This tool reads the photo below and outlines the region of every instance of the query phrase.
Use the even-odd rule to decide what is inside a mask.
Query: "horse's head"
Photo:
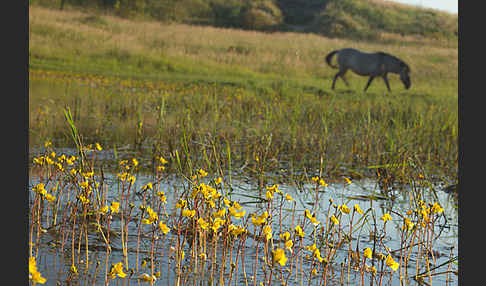
[[[406,89],[409,89],[411,85],[411,82],[409,74],[410,72],[410,68],[407,66],[409,65],[404,64],[400,73],[400,79],[404,85]]]

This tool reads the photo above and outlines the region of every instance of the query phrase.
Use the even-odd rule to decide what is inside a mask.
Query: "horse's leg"
[[[350,86],[348,82],[345,77],[346,70],[344,70],[341,75],[340,77],[342,78],[348,88]]]
[[[349,84],[345,78],[344,77],[345,72],[346,74],[347,69],[342,69],[344,70],[339,70],[339,71],[334,77],[332,85],[332,88],[334,91],[335,83],[338,77],[341,77],[347,86],[349,86]]]
[[[391,91],[387,77],[387,76],[386,72],[383,76],[384,81],[387,87],[389,92],[391,92]]]
[[[364,89],[364,91],[366,91],[371,83],[375,77],[374,75],[371,75]]]

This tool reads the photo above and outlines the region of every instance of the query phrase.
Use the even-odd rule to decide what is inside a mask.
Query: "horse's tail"
[[[331,52],[326,56],[326,58],[325,59],[328,65],[332,67],[333,68],[337,68],[339,67],[331,64],[331,60],[334,55],[335,54],[339,52],[339,50],[335,50]]]

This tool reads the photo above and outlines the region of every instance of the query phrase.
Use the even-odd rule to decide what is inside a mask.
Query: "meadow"
[[[176,285],[194,284],[228,284],[316,283],[323,285],[351,279],[353,284],[393,284],[414,280],[431,284],[437,276],[448,284],[456,266],[455,250],[437,260],[434,255],[449,248],[438,242],[444,228],[457,229],[454,205],[439,195],[443,185],[457,183],[457,103],[458,73],[457,42],[383,33],[375,42],[332,39],[312,34],[275,32],[271,33],[122,19],[99,12],[59,11],[29,6],[29,234],[30,276],[36,282],[52,262],[48,251],[67,253],[61,260],[59,274],[50,273],[49,281],[67,281],[95,285],[119,279]],[[392,53],[411,66],[412,88],[406,91],[397,76],[390,76],[391,94],[381,80],[375,80],[366,93],[361,92],[368,78],[348,74],[349,88],[340,80],[335,91],[330,88],[335,71],[324,63],[327,52],[344,47]],[[371,179],[373,187],[359,196],[343,195],[349,186],[358,186]],[[387,213],[393,217],[394,229],[389,228]],[[302,227],[307,236],[298,236],[297,225]],[[330,202],[330,194],[341,197],[339,202]],[[159,277],[163,267],[171,277]],[[237,189],[248,183],[250,191]]]

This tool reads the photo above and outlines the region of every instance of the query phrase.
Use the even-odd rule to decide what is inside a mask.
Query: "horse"
[[[400,78],[406,89],[409,89],[411,85],[409,74],[411,70],[409,66],[403,61],[394,56],[383,52],[369,53],[362,52],[358,50],[350,48],[346,48],[339,50],[334,50],[327,55],[325,59],[328,65],[334,68],[339,68],[338,72],[334,77],[332,84],[332,89],[334,90],[336,81],[338,77],[341,77],[347,86],[350,86],[344,76],[348,69],[361,76],[369,76],[369,79],[364,89],[365,92],[375,77],[380,76],[382,77],[387,87],[389,92],[391,92],[387,76],[388,72],[392,73],[399,74]],[[338,66],[332,65],[331,60],[336,53]]]

